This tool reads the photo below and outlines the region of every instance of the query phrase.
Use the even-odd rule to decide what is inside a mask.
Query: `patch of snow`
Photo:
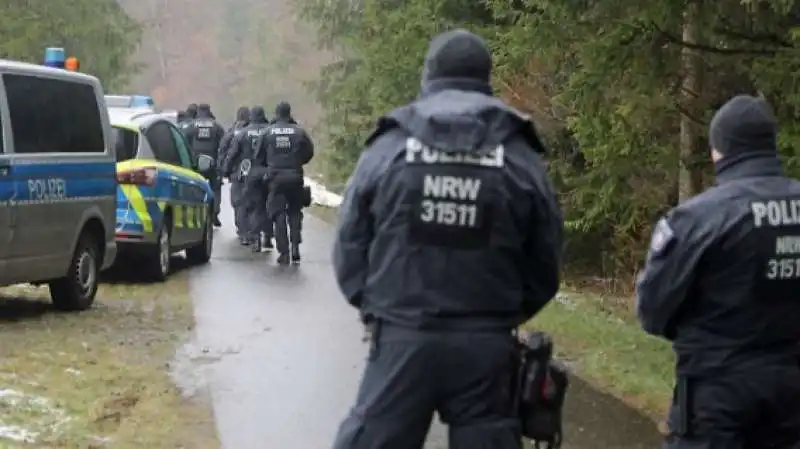
[[[314,203],[321,206],[335,208],[340,206],[342,202],[342,196],[332,192],[319,182],[306,176],[305,181],[306,185],[310,187],[313,204]]]
[[[43,397],[27,394],[9,389],[0,389],[0,405],[12,410],[17,409],[26,409],[36,414],[40,418],[28,428],[20,426],[4,424],[0,415],[0,440],[4,439],[27,443],[34,443],[45,431],[49,433],[57,432],[71,420],[64,411],[55,407],[49,399]]]

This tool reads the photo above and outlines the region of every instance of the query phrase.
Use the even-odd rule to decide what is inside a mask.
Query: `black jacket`
[[[530,318],[554,297],[558,289],[563,227],[562,217],[540,153],[544,151],[530,120],[490,94],[489,86],[454,80],[426,83],[420,99],[382,118],[345,189],[333,257],[336,277],[347,300],[366,315],[409,327],[426,329],[509,330]]]
[[[672,340],[677,356],[677,373],[690,376],[710,376],[725,372],[759,367],[766,363],[796,364],[800,339],[800,299],[800,183],[785,176],[775,151],[741,153],[723,160],[718,169],[717,185],[673,209],[656,224],[645,268],[637,281],[637,311],[643,327],[647,332]]]

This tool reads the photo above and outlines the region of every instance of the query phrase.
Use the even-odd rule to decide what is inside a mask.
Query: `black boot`
[[[258,236],[253,239],[252,238],[251,247],[251,251],[254,253],[260,253],[262,250],[261,240],[260,236]]]
[[[277,259],[277,263],[280,265],[289,265],[290,261],[290,257],[288,253],[283,253],[282,255],[281,253]]]
[[[213,221],[213,225],[216,227],[221,227],[222,225],[222,224],[218,217],[215,217]]]
[[[297,263],[299,263],[301,259],[300,250],[299,251],[299,246],[298,244],[294,244],[293,246],[292,244],[291,254],[291,258],[292,262]]]

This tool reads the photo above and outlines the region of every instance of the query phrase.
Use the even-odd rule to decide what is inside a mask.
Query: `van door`
[[[11,220],[14,213],[13,202],[15,195],[15,186],[12,176],[12,156],[9,151],[5,150],[11,146],[6,144],[6,138],[9,134],[7,130],[9,122],[8,117],[8,112],[5,106],[5,97],[2,86],[2,81],[0,78],[0,285],[14,281],[10,278],[7,266],[7,262],[9,258],[9,246],[12,233]]]

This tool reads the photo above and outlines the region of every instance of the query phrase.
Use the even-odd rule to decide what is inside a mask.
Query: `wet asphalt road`
[[[280,267],[275,264],[276,254],[252,254],[236,241],[231,208],[223,203],[223,227],[216,232],[214,257],[211,264],[193,271],[191,284],[197,322],[195,348],[203,355],[194,359],[205,363],[195,366],[210,389],[219,434],[224,449],[329,449],[339,423],[346,414],[354,399],[367,349],[356,312],[345,303],[337,289],[330,264],[332,229],[329,225],[307,214],[304,226],[303,260],[300,266]],[[592,448],[641,449],[658,447],[659,440],[653,424],[609,397],[592,390],[573,378],[566,417],[565,449]],[[439,425],[434,425],[426,449],[446,449],[446,431]]]

